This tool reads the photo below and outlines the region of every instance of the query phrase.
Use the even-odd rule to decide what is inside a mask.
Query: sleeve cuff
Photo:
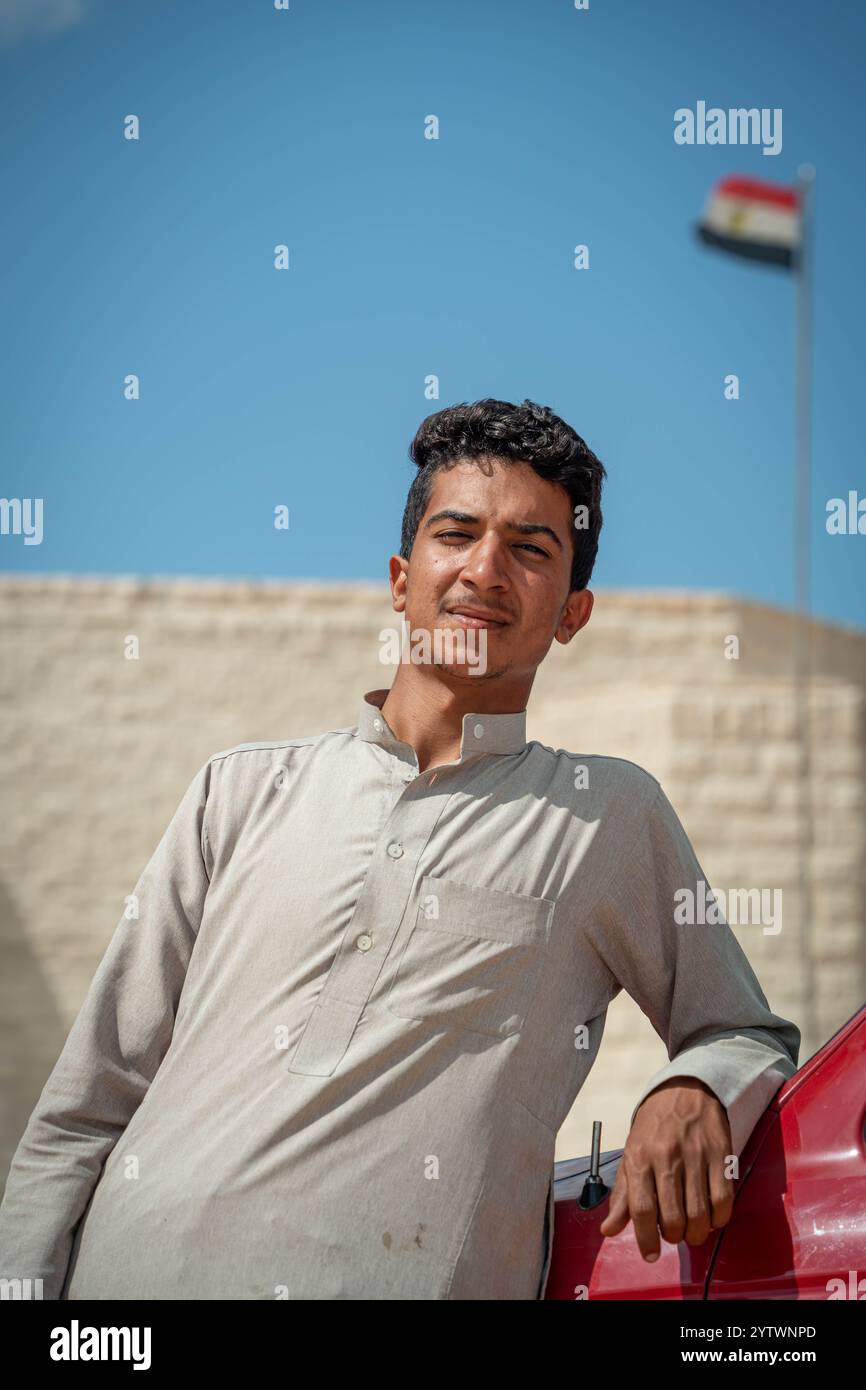
[[[758,1121],[783,1083],[796,1072],[796,1064],[787,1056],[752,1037],[740,1035],[718,1037],[684,1050],[670,1061],[647,1082],[632,1112],[630,1125],[645,1098],[663,1082],[679,1076],[692,1077],[702,1081],[712,1090],[726,1110],[731,1130],[732,1153],[740,1155]]]

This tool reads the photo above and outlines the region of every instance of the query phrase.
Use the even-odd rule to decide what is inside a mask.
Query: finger
[[[728,1155],[726,1151],[711,1161],[709,1169],[709,1186],[711,1225],[715,1229],[723,1227],[729,1222],[733,1208],[735,1191],[733,1179],[725,1175]]]
[[[658,1203],[658,1223],[662,1237],[668,1242],[676,1245],[684,1239],[687,1222],[685,1204],[684,1177],[684,1166],[682,1158],[678,1155],[667,1160],[662,1160],[656,1164],[655,1171],[656,1192]]]
[[[610,1200],[608,1213],[599,1227],[600,1234],[606,1238],[617,1234],[624,1229],[629,1220],[628,1190],[627,1175],[624,1163],[621,1163]]]
[[[693,1150],[685,1156],[684,1177],[686,1212],[686,1222],[685,1239],[688,1244],[699,1245],[706,1240],[711,1228],[711,1219],[709,1193],[709,1162],[706,1152],[702,1148]]]
[[[651,1166],[642,1166],[636,1170],[633,1165],[629,1175],[629,1208],[637,1242],[643,1258],[651,1262],[657,1259],[660,1253],[660,1242],[658,1226],[658,1210],[654,1171]]]

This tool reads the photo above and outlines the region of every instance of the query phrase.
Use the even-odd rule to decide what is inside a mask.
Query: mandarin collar
[[[460,761],[477,754],[511,754],[522,752],[526,745],[526,710],[510,713],[468,713],[463,716],[462,727]],[[357,724],[359,737],[387,748],[405,748],[409,746],[395,736],[381,711],[381,707],[390,691],[386,688],[366,692],[359,706]]]

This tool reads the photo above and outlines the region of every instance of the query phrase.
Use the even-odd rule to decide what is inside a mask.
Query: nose
[[[507,565],[509,553],[507,547],[493,531],[479,537],[468,550],[460,576],[462,581],[478,590],[502,590],[508,587]]]

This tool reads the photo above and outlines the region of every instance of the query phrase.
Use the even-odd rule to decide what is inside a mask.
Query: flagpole
[[[800,243],[795,253],[796,285],[795,427],[795,590],[797,611],[805,617],[809,614],[811,571],[810,539],[811,481],[811,365],[812,305],[812,250],[815,170],[813,166],[804,163],[797,171],[801,213]]]
[[[799,926],[805,990],[802,1063],[819,1044],[816,998],[817,981],[813,948],[813,918],[812,865],[814,834],[812,807],[812,737],[810,699],[812,668],[811,629],[811,458],[812,405],[811,394],[813,237],[815,168],[806,163],[797,169],[800,204],[800,239],[794,255],[795,285],[794,460],[794,582],[795,594],[794,641],[794,682],[796,734],[801,753],[800,826],[798,838]]]

